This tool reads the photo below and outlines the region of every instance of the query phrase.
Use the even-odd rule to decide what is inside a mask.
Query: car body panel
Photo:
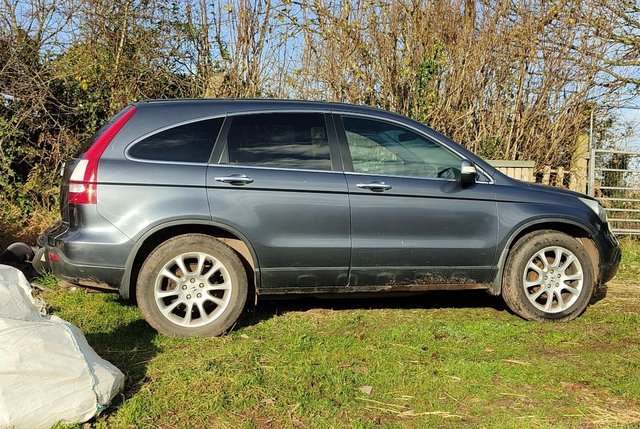
[[[352,245],[350,280],[351,286],[442,284],[486,284],[494,271],[497,239],[497,208],[490,178],[483,176],[484,182],[463,186],[456,180],[437,177],[412,177],[389,174],[354,172],[353,164],[342,115],[334,114],[337,133],[342,148],[351,205]],[[372,124],[384,131],[380,134],[364,134],[359,137],[391,153],[397,151],[397,156],[417,167],[427,167],[427,162],[434,162],[434,155],[445,152],[448,158],[461,163],[466,155],[458,150],[441,150],[449,147],[406,124],[391,119],[349,114],[363,126],[373,119]],[[388,139],[398,138],[398,133],[414,132],[433,147],[417,154],[416,147],[409,149],[400,144],[394,145]],[[391,187],[384,191],[365,187],[376,182]],[[380,140],[376,143],[368,138]],[[375,162],[370,168],[377,168]]]

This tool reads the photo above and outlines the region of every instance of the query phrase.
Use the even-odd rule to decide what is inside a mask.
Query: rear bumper
[[[45,254],[46,266],[56,277],[61,278],[72,283],[81,284],[91,282],[106,283],[115,287],[119,287],[122,281],[124,274],[124,267],[116,267],[89,265],[75,263],[65,256],[58,248],[50,246],[47,243]],[[57,260],[53,261],[54,256]]]
[[[40,237],[38,241],[45,246],[45,265],[54,275],[73,283],[82,283],[87,281],[103,283],[116,287],[121,285],[125,271],[126,260],[133,247],[133,243],[112,225],[103,220],[98,225],[94,221],[91,227],[84,226],[78,229],[69,228],[68,224],[62,223],[57,224],[45,232],[44,236]]]

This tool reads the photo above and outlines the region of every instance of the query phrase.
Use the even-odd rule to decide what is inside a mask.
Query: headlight
[[[579,198],[580,200],[590,208],[599,216],[602,221],[606,223],[607,219],[606,210],[602,207],[598,201],[590,199],[584,198]]]

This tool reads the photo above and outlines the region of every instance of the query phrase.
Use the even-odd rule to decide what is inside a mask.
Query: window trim
[[[153,160],[134,157],[129,153],[132,147],[133,147],[140,142],[161,132],[182,126],[204,121],[215,119],[222,119],[222,124],[215,138],[212,148],[212,152],[214,151],[218,140],[224,127],[226,115],[219,115],[205,116],[190,119],[170,124],[156,129],[146,133],[130,142],[125,148],[124,155],[126,159],[137,162],[157,164],[184,165],[189,165],[206,166],[208,161],[199,162],[183,161]]]
[[[341,152],[344,162],[345,167],[344,172],[347,174],[404,178],[443,181],[455,181],[455,179],[449,179],[434,177],[411,176],[371,173],[355,172],[354,169],[345,129],[342,120],[343,117],[351,117],[392,124],[411,131],[417,134],[424,139],[431,141],[451,152],[462,160],[469,160],[466,156],[438,139],[428,135],[410,124],[389,118],[382,118],[364,114],[353,112],[333,111],[335,125],[340,145]],[[486,181],[475,181],[476,184],[495,184],[493,179],[480,165],[473,163],[480,174],[486,178]]]
[[[319,110],[306,110],[275,109],[271,110],[247,111],[227,114],[211,156],[209,160],[209,165],[237,167],[238,168],[257,168],[277,170],[313,172],[343,172],[343,156],[340,150],[339,140],[334,117],[329,111]],[[325,123],[329,148],[329,152],[331,164],[331,169],[323,170],[319,169],[299,168],[268,166],[261,166],[241,164],[230,164],[223,161],[224,156],[227,152],[228,148],[228,135],[234,119],[238,117],[261,115],[264,114],[313,114],[322,115]]]

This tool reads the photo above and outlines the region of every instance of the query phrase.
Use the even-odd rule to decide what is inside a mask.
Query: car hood
[[[569,196],[577,198],[584,198],[594,200],[596,199],[583,193],[555,187],[551,186],[543,185],[535,183],[527,183],[528,187],[534,190],[550,193],[557,195],[565,196]]]

